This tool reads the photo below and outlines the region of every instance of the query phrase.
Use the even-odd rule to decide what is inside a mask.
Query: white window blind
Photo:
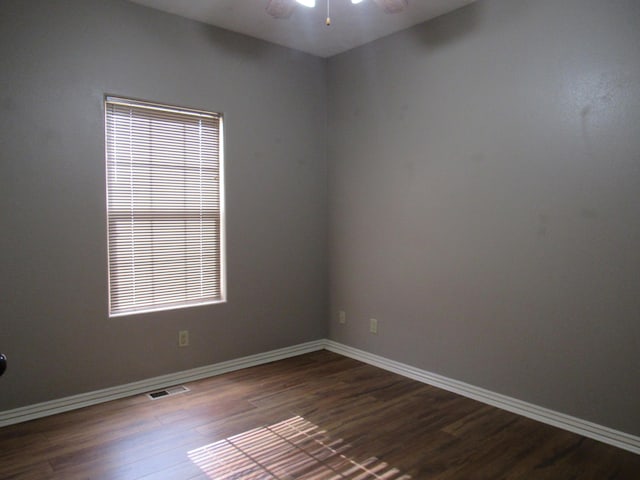
[[[167,309],[221,301],[223,297],[223,246],[221,162],[222,119],[219,114],[179,108],[111,97],[105,99],[106,126],[107,203],[109,270],[109,297],[110,315]]]

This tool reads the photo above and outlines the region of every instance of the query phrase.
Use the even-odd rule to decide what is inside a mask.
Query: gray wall
[[[325,107],[326,61],[117,0],[3,0],[0,5],[0,350],[9,356],[9,370],[0,380],[0,410],[7,409],[177,371],[325,337],[327,328]],[[108,319],[107,300],[103,94],[108,93],[224,112],[226,133],[228,300],[226,304]],[[177,349],[177,331],[190,329],[191,347]]]
[[[328,60],[329,123],[328,142],[329,171],[331,339],[495,391],[634,434],[640,434],[640,88],[640,3],[636,0],[492,0],[480,2],[436,20]],[[379,335],[368,334],[367,319],[379,319]],[[337,310],[347,311],[347,325],[338,324]]]
[[[633,0],[484,0],[457,12],[326,61],[116,0],[2,1],[0,11],[0,350],[10,355],[10,369],[0,381],[0,411],[325,337],[335,340],[479,386],[639,435],[640,279],[640,4]],[[227,304],[108,319],[107,292],[103,123],[102,98],[105,92],[224,112],[226,123],[229,300]],[[192,346],[177,349],[177,330],[190,329]],[[379,335],[368,334],[367,319],[379,318]],[[337,324],[337,310],[346,309],[348,324]],[[326,252],[327,208],[330,212],[329,246]]]

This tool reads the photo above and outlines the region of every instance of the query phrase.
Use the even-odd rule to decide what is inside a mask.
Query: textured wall
[[[329,160],[330,338],[524,400],[639,435],[640,364],[640,201],[640,5],[634,0],[483,0],[462,10],[331,59],[326,70],[322,60],[116,0],[4,1],[0,5],[0,349],[10,356],[10,368],[0,382],[0,411],[320,338],[326,335],[326,147]],[[107,292],[103,122],[102,99],[105,92],[224,112],[226,120],[228,280],[229,300],[227,304],[108,319]],[[192,346],[183,350],[176,347],[178,329],[190,329]],[[367,318],[379,318],[379,335],[368,334]],[[348,324],[337,324],[337,310],[346,309]],[[329,135],[324,135],[328,90]]]
[[[634,434],[640,434],[640,355],[640,2],[633,0],[487,0],[328,60],[331,338],[402,362]],[[379,320],[379,335],[367,333],[370,316]],[[339,309],[347,311],[347,325],[338,324]]]
[[[0,382],[0,410],[7,409],[177,371],[326,337],[326,262],[325,61],[117,0],[4,1],[0,3],[0,308],[0,350],[9,356],[9,369]],[[228,300],[225,304],[108,319],[107,287],[103,95],[107,93],[218,111],[225,114],[228,271]],[[177,331],[190,329],[191,347],[177,349]]]

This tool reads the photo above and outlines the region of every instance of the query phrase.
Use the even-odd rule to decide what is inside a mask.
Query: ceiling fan
[[[289,18],[298,4],[308,7],[315,7],[316,0],[269,0],[266,9],[268,14],[275,18]],[[376,4],[382,8],[384,12],[391,14],[403,11],[408,5],[408,0],[373,0]],[[331,22],[329,14],[329,10],[330,0],[326,0],[327,4],[327,19],[326,24],[330,25]],[[351,0],[351,4],[359,4],[364,0]]]

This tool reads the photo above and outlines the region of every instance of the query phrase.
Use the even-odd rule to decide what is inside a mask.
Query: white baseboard
[[[113,387],[0,412],[0,427],[18,423],[138,394],[178,384],[197,380],[312,352],[325,349],[439,388],[575,433],[640,455],[640,437],[635,436],[510,397],[398,362],[333,341],[323,339],[254,355]]]
[[[505,410],[611,445],[640,455],[640,437],[635,436],[526,402],[417,368],[329,340],[325,341],[325,349],[401,375]]]
[[[143,393],[162,388],[201,379],[304,354],[323,349],[325,344],[324,339],[310,342],[215,364],[160,376],[131,383],[36,404],[0,412],[0,427],[27,421],[88,406]]]

